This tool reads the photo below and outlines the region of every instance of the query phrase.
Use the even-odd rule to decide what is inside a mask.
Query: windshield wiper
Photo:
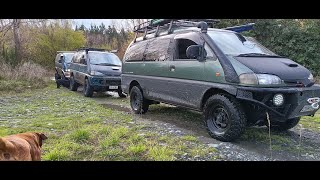
[[[282,56],[276,55],[272,55],[260,53],[246,53],[237,55],[239,57],[269,57],[282,58]]]
[[[92,65],[96,65],[109,66],[119,66],[119,65],[108,63],[97,63]]]

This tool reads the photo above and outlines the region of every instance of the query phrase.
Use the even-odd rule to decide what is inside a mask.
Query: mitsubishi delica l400
[[[204,122],[209,133],[212,137],[222,141],[231,141],[239,137],[248,125],[267,125],[267,113],[271,124],[271,129],[286,130],[291,128],[298,124],[301,116],[312,116],[319,108],[320,86],[314,83],[313,76],[310,71],[301,65],[285,57],[278,56],[251,38],[241,35],[238,30],[246,26],[222,29],[208,28],[208,23],[182,20],[172,20],[163,19],[149,21],[136,27],[135,32],[144,33],[142,37],[136,38],[128,47],[124,56],[122,80],[122,88],[124,92],[130,95],[130,102],[132,110],[136,113],[146,113],[150,104],[162,102],[204,112]]]
[[[92,97],[94,92],[103,91],[116,91],[120,97],[127,97],[122,93],[121,86],[121,73],[122,63],[118,56],[113,53],[106,51],[102,49],[92,48],[80,48],[73,56],[69,67],[70,71],[70,90],[76,91],[81,84],[83,87],[83,93],[85,97]]]

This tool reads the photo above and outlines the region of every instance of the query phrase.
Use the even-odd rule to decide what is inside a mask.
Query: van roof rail
[[[153,19],[144,22],[138,25],[134,26],[134,30],[133,30],[136,34],[134,41],[135,43],[137,36],[138,33],[144,33],[143,37],[145,38],[147,34],[155,33],[155,36],[158,36],[160,32],[160,28],[168,31],[168,34],[172,33],[172,29],[174,26],[185,27],[198,27],[199,23],[203,22],[207,23],[209,27],[213,27],[213,25],[219,22],[220,22],[220,20],[212,19]],[[207,27],[202,25],[202,26],[198,28],[202,28]],[[205,30],[202,32],[206,32]]]
[[[146,39],[146,35],[149,34],[154,33],[156,38],[160,33],[160,28],[163,29],[168,32],[168,34],[172,33],[172,29],[174,26],[177,27],[196,27],[201,28],[201,32],[206,33],[208,27],[215,27],[213,26],[221,21],[217,19],[153,19],[144,22],[138,25],[134,26],[135,37],[133,42],[136,42],[137,37],[139,32],[140,33],[144,33],[143,38],[144,39]],[[254,23],[249,23],[249,24],[224,28],[221,29],[229,30],[237,32],[249,31],[249,30],[253,29],[253,27]]]
[[[220,22],[220,20],[212,19],[151,19],[153,20],[146,21],[138,25],[134,26],[134,32],[144,33],[146,29],[147,30],[155,30],[158,26],[163,27],[169,27],[169,26],[171,22],[175,25],[186,27],[197,27],[198,23],[202,21],[206,22],[209,25],[213,25],[216,23]]]
[[[76,51],[57,51],[57,53],[74,53]]]
[[[86,47],[81,47],[76,50],[78,51],[82,50],[89,51],[108,51],[105,49],[96,48]]]

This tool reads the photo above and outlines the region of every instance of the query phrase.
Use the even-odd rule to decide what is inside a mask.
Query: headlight
[[[314,78],[312,74],[310,73],[309,77],[307,78],[311,81],[314,82]]]
[[[96,71],[92,71],[91,70],[90,75],[99,76],[103,76],[104,74],[100,72]]]
[[[276,84],[281,84],[282,82],[280,78],[278,76],[266,74],[257,74],[259,84],[265,85]]]
[[[253,73],[249,73],[251,74],[241,74],[239,77],[241,85],[242,84],[258,84],[258,80],[256,75]]]
[[[282,82],[282,81],[278,76],[266,74],[260,74],[249,73],[245,74],[241,74],[239,77],[240,81],[240,83],[245,84],[253,84],[251,85],[258,84],[264,85],[281,84]]]

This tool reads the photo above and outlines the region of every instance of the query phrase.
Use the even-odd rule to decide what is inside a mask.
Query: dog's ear
[[[6,148],[6,144],[2,138],[0,138],[0,149],[5,149]]]
[[[43,145],[42,141],[48,139],[48,138],[45,134],[41,133],[36,133],[39,138],[39,146],[42,147],[42,143]]]

